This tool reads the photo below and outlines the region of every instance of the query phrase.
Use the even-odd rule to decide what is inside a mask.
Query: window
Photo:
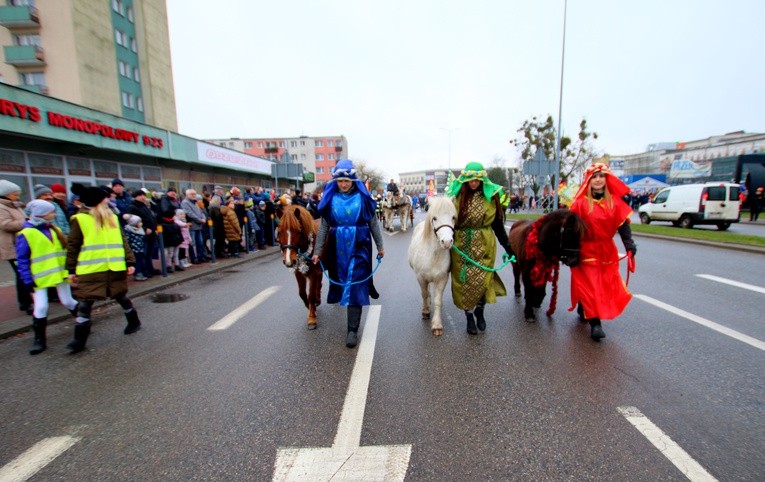
[[[323,174],[324,172],[324,168],[322,167],[317,167],[316,169],[316,173],[319,174]]]
[[[123,91],[122,94],[122,105],[125,107],[131,108],[135,108],[135,98],[132,94]]]
[[[334,147],[334,141],[332,140],[328,140],[327,145],[329,147]]]
[[[337,148],[338,147],[342,147],[342,142],[341,140],[337,140],[335,144]]]
[[[708,201],[725,201],[726,188],[721,186],[714,187],[708,187]]]
[[[245,149],[252,149],[253,145],[253,143],[251,142],[244,142],[244,145]]]
[[[136,68],[134,68],[133,73],[134,80],[139,83],[140,83],[140,77],[139,70],[136,66]]]
[[[315,147],[323,147],[323,141],[321,140],[316,140],[315,143]]]
[[[143,104],[142,97],[138,97],[137,100],[137,107],[140,112],[143,112],[144,110]]]
[[[263,147],[263,142],[257,142],[257,147],[260,149],[264,148]]]
[[[296,154],[292,154],[290,157],[292,161],[296,161],[297,160],[297,156]]]
[[[36,46],[40,47],[41,43],[40,36],[36,34],[21,34],[13,36],[15,45],[24,46]]]
[[[137,43],[135,38],[131,38],[130,42],[130,46],[131,50],[135,53],[137,53]],[[127,40],[127,37],[124,38]]]
[[[335,155],[333,153],[329,153],[331,154],[328,154],[328,160],[335,160]]]
[[[305,141],[303,140],[300,141],[300,146],[305,146]]]
[[[20,74],[20,78],[23,85],[32,86],[46,86],[45,77],[44,72],[26,72]]]
[[[121,9],[122,0],[112,0],[112,7],[115,12],[119,13]]]
[[[295,141],[291,141],[290,144],[291,147],[297,147],[297,142]]]
[[[323,161],[324,159],[324,155],[322,154],[317,154],[316,159],[318,161]]]
[[[134,22],[134,16],[133,9],[132,7],[128,7],[127,10],[127,15],[128,19],[131,23]]]
[[[307,154],[303,153],[301,155],[301,160],[306,160],[306,155]]]
[[[125,63],[121,61],[118,61],[118,68],[120,75],[125,76],[126,74]]]
[[[124,46],[123,41],[123,35],[121,31],[117,29],[115,29],[115,40],[118,45]]]
[[[285,141],[280,141],[279,143],[279,147],[281,148],[285,148],[286,146],[286,145]]]

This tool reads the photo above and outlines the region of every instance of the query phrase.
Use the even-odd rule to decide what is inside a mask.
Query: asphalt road
[[[443,337],[434,337],[420,317],[419,291],[404,255],[412,232],[385,237],[386,256],[375,280],[381,295],[376,340],[367,319],[362,325],[362,341],[375,339],[365,399],[348,398],[363,409],[360,436],[361,447],[410,446],[405,480],[688,480],[668,457],[678,458],[668,439],[712,477],[722,480],[765,480],[763,399],[765,395],[762,314],[765,256],[638,237],[637,271],[629,281],[635,298],[621,318],[605,324],[607,338],[601,343],[591,342],[588,329],[568,310],[568,269],[562,269],[557,312],[549,319],[542,312],[534,325],[523,321],[522,306],[510,295],[487,307],[488,330],[477,336],[466,335],[464,315],[453,306],[447,286]],[[362,347],[352,350],[344,347],[345,309],[322,304],[317,331],[306,330],[306,311],[296,294],[296,281],[273,256],[167,290],[190,296],[182,302],[159,304],[146,297],[134,300],[145,326],[137,335],[123,336],[124,319],[116,307],[99,314],[86,353],[70,357],[64,348],[71,336],[71,323],[61,323],[50,328],[48,351],[33,358],[28,355],[29,336],[0,342],[2,425],[0,429],[0,480],[12,461],[41,450],[35,443],[60,436],[65,444],[30,480],[272,480],[280,447],[332,447],[347,409],[346,397]],[[625,412],[662,430],[661,451],[629,420]],[[738,287],[698,275],[710,275],[745,284]],[[512,275],[508,269],[501,276],[512,291]],[[229,315],[236,310],[247,311],[241,319]]]

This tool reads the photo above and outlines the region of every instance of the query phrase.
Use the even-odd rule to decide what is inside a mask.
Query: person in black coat
[[[146,193],[143,189],[137,189],[133,191],[132,200],[128,209],[128,213],[140,217],[146,233],[144,237],[145,248],[146,264],[150,269],[143,275],[150,278],[154,273],[152,258],[158,258],[157,225],[157,220],[154,212],[151,208]]]
[[[265,200],[266,205],[265,210],[265,221],[264,232],[265,244],[269,246],[274,246],[275,236],[274,237],[275,232],[274,231],[275,205],[269,198]]]

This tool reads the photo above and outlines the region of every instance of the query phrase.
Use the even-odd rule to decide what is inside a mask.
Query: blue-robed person
[[[339,284],[331,283],[327,300],[329,304],[339,303],[347,308],[348,333],[346,339],[346,346],[352,348],[357,346],[362,307],[369,304],[370,295],[374,298],[378,297],[371,278],[373,268],[372,241],[373,238],[380,258],[384,255],[383,239],[379,223],[375,214],[376,204],[363,182],[359,178],[351,160],[341,160],[337,164],[333,173],[333,179],[325,185],[322,198],[317,209],[322,217],[314,253],[323,253],[323,261],[331,279]],[[314,254],[313,263],[318,263],[320,255]]]

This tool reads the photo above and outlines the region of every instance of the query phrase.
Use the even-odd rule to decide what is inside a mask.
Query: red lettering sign
[[[41,119],[39,108],[23,104],[4,99],[0,99],[0,114],[12,117],[16,117],[34,122],[39,122]]]

